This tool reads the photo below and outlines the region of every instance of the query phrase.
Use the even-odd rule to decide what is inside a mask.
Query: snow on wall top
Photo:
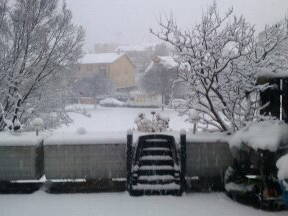
[[[241,148],[242,145],[245,144],[256,150],[260,149],[264,150],[268,150],[274,152],[278,149],[280,145],[288,141],[288,126],[284,122],[277,120],[267,120],[269,121],[264,121],[256,123],[253,123],[245,127],[234,134],[229,141],[230,148],[231,147]]]
[[[79,60],[80,64],[98,64],[102,63],[107,64],[112,63],[125,54],[111,53],[99,53],[97,54],[87,54],[82,58]]]
[[[37,145],[41,143],[43,139],[43,137],[35,135],[35,132],[31,133],[21,133],[17,134],[5,133],[4,132],[0,134],[0,146],[32,146]]]
[[[256,74],[256,78],[259,78],[257,79],[262,78],[288,78],[288,73],[287,71],[283,71],[279,72],[280,71],[274,72],[270,70],[271,71],[262,71]]]
[[[204,133],[195,133],[197,134],[189,133],[187,135],[187,142],[191,142],[202,143],[202,142],[211,143],[223,142],[227,143],[229,140],[230,136],[227,135],[222,133],[206,133],[202,132]]]
[[[287,179],[288,179],[288,154],[287,154],[283,156],[277,161],[276,165],[278,169],[278,177],[280,180]]]
[[[82,133],[56,133],[44,140],[44,145],[75,145],[94,144],[126,144],[126,132],[104,132],[90,133],[85,131]]]

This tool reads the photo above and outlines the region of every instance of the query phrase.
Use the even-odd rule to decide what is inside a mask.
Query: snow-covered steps
[[[167,152],[168,150],[168,152],[172,151],[168,148],[165,148],[161,147],[163,148],[159,147],[147,147],[149,148],[145,148],[143,149],[144,153],[146,151],[163,151]]]
[[[172,160],[174,159],[170,156],[162,155],[149,155],[147,156],[143,156],[139,159],[142,160],[162,160],[160,161],[164,160],[166,161],[169,160],[167,161]]]
[[[132,179],[129,191],[131,195],[153,195],[159,194],[163,195],[170,194],[178,195],[181,194],[180,175],[180,170],[175,144],[171,142],[171,140],[161,138],[152,138],[140,141],[137,146],[136,153],[134,159],[134,163],[132,167]]]
[[[155,147],[160,148],[166,148],[168,147],[167,142],[161,141],[162,142],[158,141],[160,142],[145,142],[142,144],[143,148],[151,148]]]
[[[164,155],[171,156],[172,158],[172,153],[170,149],[168,148],[164,148],[158,147],[160,148],[154,147],[155,148],[151,147],[147,147],[149,148],[143,148],[142,153],[143,156],[150,155]]]
[[[137,184],[131,187],[135,190],[178,190],[180,189],[180,185],[175,183],[171,183],[167,184]]]
[[[175,183],[179,184],[180,180],[180,178],[176,176],[168,175],[149,175],[145,176],[140,176],[137,181],[137,183],[144,184],[164,184]]]
[[[160,166],[154,165],[150,165],[152,166],[141,166],[140,165],[139,170],[148,170],[153,171],[164,170],[171,171],[169,170],[175,171],[174,167],[172,166],[168,166],[164,165]]]
[[[172,166],[173,168],[174,163],[173,158],[171,156],[167,155],[145,155],[140,158],[139,163],[140,166],[159,165],[164,165]]]
[[[150,176],[141,176],[137,179],[140,180],[144,180],[150,182],[148,181],[163,180],[174,180],[175,178],[174,176],[170,175],[154,175]]]

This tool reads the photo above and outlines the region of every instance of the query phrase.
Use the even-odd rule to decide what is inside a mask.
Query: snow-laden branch
[[[37,0],[30,1],[26,0],[17,0],[12,4],[5,4],[6,0],[0,1],[0,93],[1,91],[0,100],[7,119],[11,119],[12,123],[15,119],[22,118],[26,108],[31,106],[38,107],[41,102],[41,96],[50,91],[43,89],[48,86],[53,87],[56,95],[56,84],[60,81],[54,82],[54,86],[48,83],[57,77],[60,78],[70,67],[76,63],[81,54],[81,50],[84,36],[82,29],[72,24],[72,15],[64,2],[62,7],[58,7],[58,0],[51,0],[47,1]],[[0,117],[0,130],[4,128],[3,118]]]
[[[271,54],[281,46],[287,39],[287,22],[283,22],[271,27],[267,27],[263,33],[256,39],[254,26],[249,24],[243,16],[238,17],[234,15],[233,9],[229,9],[222,17],[219,13],[215,2],[203,15],[201,21],[192,28],[188,30],[181,30],[175,21],[172,16],[164,22],[160,19],[160,31],[156,32],[152,30],[150,32],[160,39],[169,43],[175,48],[175,59],[179,65],[177,77],[190,84],[190,92],[187,97],[187,110],[192,109],[204,114],[204,122],[225,131],[229,130],[233,131],[242,127],[248,122],[258,118],[260,104],[258,94],[264,86],[257,86],[256,73],[262,69],[264,64],[272,63]]]

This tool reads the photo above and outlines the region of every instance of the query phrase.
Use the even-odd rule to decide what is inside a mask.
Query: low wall
[[[84,178],[89,180],[98,179],[126,178],[126,136],[125,135],[117,139],[102,139],[96,136],[92,139],[83,138],[82,140],[70,140],[60,140],[56,138],[53,140],[49,139],[44,142],[44,165],[45,163],[44,172],[47,179],[75,179]]]
[[[43,141],[37,137],[26,139],[26,136],[17,136],[15,137],[10,137],[6,139],[5,138],[1,139],[0,144],[0,181],[26,180],[35,180],[40,178],[43,174],[43,152],[42,148]]]
[[[0,140],[0,181],[19,180],[32,180],[37,179],[45,173],[47,180],[59,179],[84,179],[91,180],[125,178],[127,177],[126,158],[126,132],[118,134],[87,134],[74,136],[69,134],[58,135],[54,135],[44,140],[44,144],[39,138],[25,140],[23,137],[17,137],[17,142],[9,140]],[[232,162],[232,158],[227,140],[222,136],[192,135],[188,134],[186,141],[186,176],[188,187],[192,188],[190,180],[193,179],[193,184],[198,181],[200,188],[208,188],[212,185],[218,184],[219,186],[223,186],[223,176],[226,169]],[[139,134],[134,136],[134,140],[137,140]],[[175,138],[180,137],[176,133]],[[180,141],[176,140],[177,144]]]
[[[201,187],[209,187],[214,184],[218,184],[219,187],[223,185],[224,173],[228,166],[232,164],[232,156],[230,152],[229,145],[226,138],[214,136],[205,137],[201,135],[196,136],[187,137],[186,150],[186,175],[187,179],[193,179],[195,183],[198,181],[202,181],[202,184],[207,184],[204,186],[202,185]]]

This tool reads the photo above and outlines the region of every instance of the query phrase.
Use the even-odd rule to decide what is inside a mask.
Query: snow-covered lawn
[[[252,207],[245,206],[232,201],[222,193],[190,193],[181,197],[163,196],[130,197],[127,192],[121,193],[105,193],[83,194],[59,194],[61,195],[48,194],[42,191],[28,195],[0,195],[0,215],[3,216],[131,216],[218,216],[264,216],[272,215],[287,216],[287,211],[270,213],[255,209]]]
[[[70,113],[70,117],[75,121],[68,126],[64,126],[58,129],[57,128],[57,132],[76,132],[78,128],[82,127],[86,129],[87,132],[104,132],[111,131],[115,132],[122,131],[126,131],[129,129],[137,127],[134,123],[135,117],[136,119],[138,113],[143,112],[147,118],[151,118],[152,116],[149,112],[154,111],[162,113],[170,118],[170,128],[174,130],[187,129],[191,128],[193,126],[187,122],[184,123],[185,117],[181,116],[181,118],[175,110],[167,109],[163,112],[159,109],[154,109],[132,108],[120,108],[122,107],[115,108],[99,107],[95,108],[94,106],[86,106],[86,109],[91,116],[92,117],[88,117],[77,113]]]
[[[22,195],[17,194],[9,195],[0,194],[0,216],[99,216],[151,216],[189,216],[193,215],[198,216],[250,216],[287,215],[287,211],[270,213],[237,203],[231,200],[222,193],[193,193],[185,194],[181,197],[167,196],[158,196],[130,197],[127,192],[117,193],[102,193],[80,194],[49,194],[41,190],[32,194]],[[70,115],[74,122],[68,126],[64,126],[53,132],[58,134],[67,133],[74,133],[82,127],[88,132],[94,132],[108,134],[107,132],[121,132],[125,133],[127,129],[135,128],[134,120],[139,112],[144,112],[150,119],[150,112],[154,109],[116,108],[94,108],[94,106],[85,106],[91,115],[90,117],[75,113],[71,113]],[[173,130],[190,129],[191,124],[184,122],[184,117],[179,117],[176,111],[172,110],[165,110],[163,114],[170,117],[170,126]]]

